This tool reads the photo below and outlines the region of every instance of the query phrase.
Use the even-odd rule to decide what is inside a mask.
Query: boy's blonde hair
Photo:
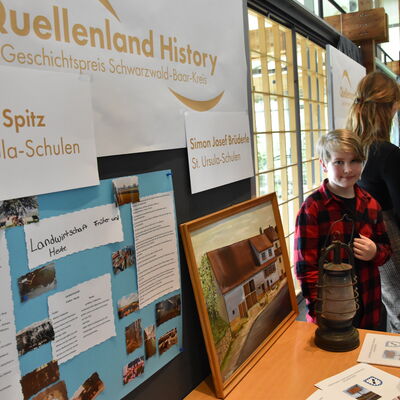
[[[366,159],[365,150],[361,143],[360,138],[351,131],[344,129],[337,129],[339,130],[330,131],[325,135],[321,136],[318,142],[317,149],[320,158],[325,164],[331,160],[331,153],[339,151],[342,152],[352,152],[357,160],[363,163]]]

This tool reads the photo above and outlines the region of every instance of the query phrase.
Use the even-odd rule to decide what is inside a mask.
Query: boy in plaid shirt
[[[328,177],[324,180],[319,189],[312,193],[303,203],[296,220],[294,256],[296,274],[308,307],[307,321],[316,322],[315,305],[317,295],[318,269],[318,260],[323,249],[331,244],[333,240],[339,240],[352,246],[355,259],[355,271],[358,280],[359,302],[359,309],[353,322],[356,327],[368,329],[379,329],[381,315],[381,291],[378,267],[389,259],[391,252],[389,240],[387,236],[380,206],[376,200],[356,184],[361,174],[365,157],[363,148],[358,137],[348,130],[335,130],[320,138],[318,149],[321,164]],[[345,258],[342,262],[349,262]]]

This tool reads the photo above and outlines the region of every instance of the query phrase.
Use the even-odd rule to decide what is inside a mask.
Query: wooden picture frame
[[[229,393],[296,318],[298,310],[276,195],[274,193],[249,200],[195,220],[180,225],[180,229],[209,360],[216,394],[219,398],[223,398]]]

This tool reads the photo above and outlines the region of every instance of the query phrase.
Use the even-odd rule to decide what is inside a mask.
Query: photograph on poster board
[[[175,295],[163,301],[156,303],[156,322],[157,326],[158,326],[167,321],[181,314],[181,302],[180,295]]]
[[[132,353],[133,351],[142,346],[143,341],[141,325],[141,319],[138,319],[131,324],[129,325],[125,328],[126,344],[126,349],[128,354]]]
[[[159,339],[158,342],[158,347],[159,353],[160,355],[164,353],[168,350],[174,345],[178,344],[178,340],[177,329],[175,328],[162,335]]]
[[[48,363],[39,367],[23,376],[20,382],[23,394],[25,399],[29,398],[51,384],[57,382],[60,378],[59,368],[58,364],[56,360],[53,360]]]
[[[133,246],[127,246],[117,251],[112,254],[112,262],[113,270],[114,274],[117,274],[127,269],[127,268],[135,265],[135,251]]]
[[[16,336],[17,342],[17,348],[19,356],[23,355],[28,352],[42,345],[54,340],[55,336],[54,330],[50,320],[44,320],[33,324],[18,332]]]
[[[56,274],[55,267],[54,263],[51,263],[35,270],[23,276],[18,279],[18,285],[20,296],[21,302],[24,302],[56,288]]]
[[[0,229],[2,229],[34,223],[39,221],[39,213],[37,197],[33,196],[31,197],[25,197],[17,199],[8,200],[0,201]]]
[[[155,355],[156,353],[156,332],[155,325],[150,325],[144,329],[145,350],[145,358],[147,359]]]
[[[104,391],[105,387],[97,372],[95,372],[82,384],[74,394],[71,400],[92,400],[96,398],[100,393]]]
[[[140,200],[138,180],[138,176],[130,176],[128,177],[124,177],[113,180],[114,196],[116,205],[120,206],[125,204],[139,202]]]
[[[31,400],[47,400],[51,399],[64,400],[68,400],[68,398],[66,386],[64,381],[61,381],[40,393]]]
[[[144,372],[145,363],[144,361],[144,357],[142,356],[132,361],[124,367],[123,372],[123,381],[124,385],[128,383],[137,377],[143,374]]]
[[[180,226],[192,281],[218,397],[224,397],[227,387],[257,354],[268,348],[268,343],[293,319],[297,309],[285,242],[275,193],[256,198]]]
[[[119,319],[121,319],[130,314],[137,311],[139,307],[138,293],[130,293],[132,294],[122,297],[118,302],[118,315]]]

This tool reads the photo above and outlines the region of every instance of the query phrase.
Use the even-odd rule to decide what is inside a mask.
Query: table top
[[[359,353],[366,333],[386,333],[359,329],[361,346],[352,351],[338,353],[325,351],[317,347],[314,343],[314,333],[317,327],[315,324],[305,322],[296,321],[284,332],[276,342],[262,357],[258,362],[239,383],[225,399],[230,400],[256,400],[260,399],[277,400],[304,400],[316,390],[315,383],[338,373],[356,364]],[[207,378],[184,399],[187,400],[209,400],[216,399],[211,378]],[[400,378],[400,368],[377,365],[375,366]]]

